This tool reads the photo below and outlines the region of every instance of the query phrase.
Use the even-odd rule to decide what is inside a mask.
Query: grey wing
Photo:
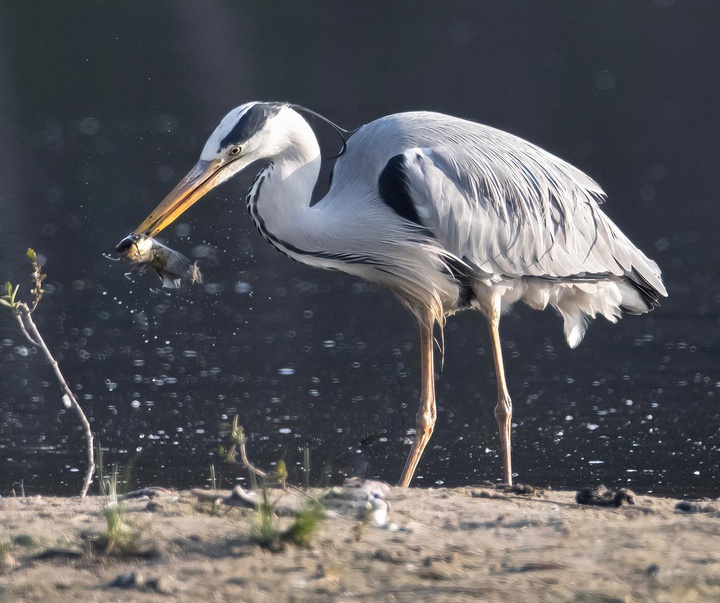
[[[525,141],[509,136],[482,146],[457,144],[407,150],[403,155],[407,186],[419,219],[445,249],[473,268],[477,275],[489,278],[525,276],[578,281],[615,277],[627,279],[637,290],[645,307],[628,307],[629,311],[646,311],[657,304],[658,296],[666,294],[657,265],[633,245],[599,208],[603,193],[597,184],[577,169]]]

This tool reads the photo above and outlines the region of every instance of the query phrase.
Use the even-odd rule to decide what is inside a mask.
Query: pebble
[[[717,513],[720,509],[720,505],[713,503],[708,503],[688,501],[680,501],[675,505],[675,510],[685,513],[691,514],[700,513]]]

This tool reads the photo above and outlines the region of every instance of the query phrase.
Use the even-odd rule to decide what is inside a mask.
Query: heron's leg
[[[409,454],[399,483],[400,487],[408,487],[424,450],[433,432],[436,419],[436,410],[434,380],[433,347],[433,324],[431,320],[420,322],[421,364],[421,405],[416,417],[416,432],[413,446]]]
[[[493,301],[491,308],[487,315],[489,324],[497,379],[498,400],[494,412],[498,424],[503,462],[503,470],[504,482],[510,485],[512,484],[511,437],[512,402],[507,388],[499,330],[500,315],[501,309],[500,298],[496,297]]]

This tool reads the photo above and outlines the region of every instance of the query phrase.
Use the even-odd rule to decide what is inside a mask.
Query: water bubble
[[[284,367],[286,368],[281,368],[276,371],[280,375],[287,376],[296,374],[295,373],[295,369],[288,367]]]
[[[216,262],[217,258],[217,252],[215,248],[209,245],[205,244],[201,244],[194,247],[191,251],[192,256],[197,259],[201,259],[212,260]]]
[[[653,186],[649,184],[646,184],[641,187],[640,192],[640,198],[644,201],[650,201],[654,198],[655,194],[655,190]]]
[[[602,91],[606,91],[610,90],[616,86],[616,79],[615,74],[611,71],[607,69],[596,72],[594,79],[595,85],[597,89]]]
[[[159,167],[156,171],[156,177],[162,182],[168,182],[176,179],[176,174],[174,168],[171,166],[164,165]]]
[[[668,239],[663,237],[656,240],[654,243],[656,250],[661,252],[666,250],[670,247],[670,243]]]
[[[179,237],[189,237],[192,229],[190,224],[186,223],[180,223],[175,227],[176,235]]]
[[[84,117],[80,122],[78,128],[81,133],[87,135],[91,136],[96,135],[100,128],[100,122],[97,118],[91,117]]]
[[[253,287],[249,283],[241,281],[236,282],[234,287],[234,291],[239,294],[247,294],[252,292]]]

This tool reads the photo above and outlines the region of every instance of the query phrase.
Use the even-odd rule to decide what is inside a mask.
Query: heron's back
[[[598,207],[605,194],[593,180],[563,160],[518,137],[484,125],[436,113],[416,112],[389,115],[360,128],[350,139],[346,153],[337,161],[333,186],[338,197],[352,203],[352,195],[344,195],[342,189],[366,191],[376,203],[388,206],[414,227],[424,228],[460,269],[450,267],[454,278],[473,290],[479,304],[486,288],[505,287],[505,302],[522,300],[539,309],[552,304],[565,318],[568,341],[575,346],[583,336],[587,319],[599,313],[614,321],[622,310],[637,313],[650,311],[666,293],[657,264],[645,256]]]

